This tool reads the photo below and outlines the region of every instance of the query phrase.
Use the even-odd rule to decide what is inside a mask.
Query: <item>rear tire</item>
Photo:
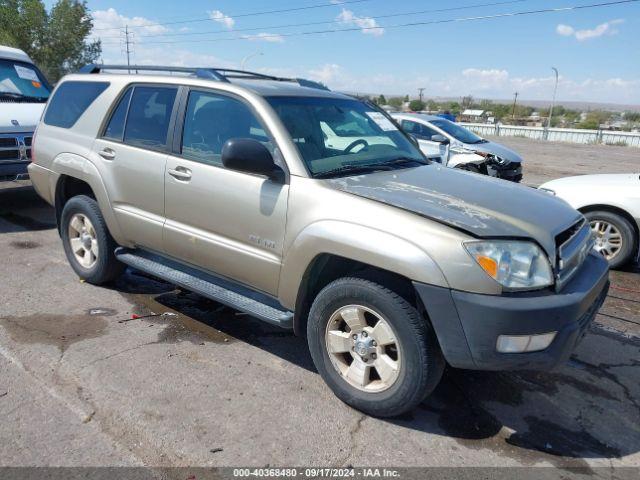
[[[367,280],[356,278],[341,278],[329,284],[318,294],[310,310],[307,333],[310,352],[316,367],[322,377],[338,398],[354,408],[376,417],[390,417],[399,415],[412,409],[434,390],[441,378],[445,363],[434,333],[425,319],[403,298],[387,288]]]
[[[584,213],[596,236],[596,248],[609,262],[610,268],[615,269],[624,266],[632,260],[637,250],[638,243],[638,239],[632,226],[628,220],[621,215],[605,210],[595,210]]]
[[[117,260],[114,253],[117,245],[109,232],[96,200],[83,194],[70,199],[64,206],[61,217],[60,232],[64,249],[70,264],[79,277],[89,283],[99,285],[116,279],[124,270],[126,266]]]

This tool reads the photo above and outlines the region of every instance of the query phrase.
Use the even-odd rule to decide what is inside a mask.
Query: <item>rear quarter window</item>
[[[109,82],[96,82],[68,81],[59,86],[52,98],[50,100],[44,118],[44,123],[48,125],[64,128],[71,128],[101,93],[105,91],[109,86]]]

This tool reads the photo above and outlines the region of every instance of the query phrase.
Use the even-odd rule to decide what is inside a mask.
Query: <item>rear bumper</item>
[[[605,298],[609,287],[607,262],[599,255],[590,254],[579,271],[560,293],[548,291],[495,296],[476,294],[416,283],[415,287],[426,308],[446,359],[453,367],[469,369],[488,370],[548,369],[565,362],[583,337]],[[499,335],[533,335],[549,333],[554,331],[558,332],[550,346],[542,351],[526,353],[500,353],[495,349]]]

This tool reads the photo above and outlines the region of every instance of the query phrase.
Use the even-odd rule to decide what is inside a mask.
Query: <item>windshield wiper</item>
[[[313,175],[314,178],[326,178],[345,173],[353,174],[370,172],[380,170],[391,170],[394,166],[405,165],[411,163],[420,166],[426,165],[429,163],[420,160],[408,157],[399,157],[387,161],[369,164],[346,164],[339,167],[322,172]]]
[[[4,91],[0,91],[0,96],[3,97],[8,97],[19,100],[35,100],[39,102],[47,101],[45,97],[40,97],[25,95],[21,93],[12,92]]]

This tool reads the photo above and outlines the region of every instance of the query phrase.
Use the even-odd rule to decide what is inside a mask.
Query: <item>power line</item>
[[[320,34],[336,33],[385,29],[395,29],[419,26],[487,20],[547,13],[555,13],[587,9],[603,7],[624,4],[636,3],[640,0],[619,0],[614,1],[583,5],[542,9],[478,16],[433,20],[429,21],[415,22],[385,26],[363,27],[353,27],[338,29],[330,29],[300,32],[267,34],[261,35],[261,39],[301,36],[308,36]],[[249,35],[241,35],[243,36],[225,37],[227,38],[170,41],[156,41],[140,43],[141,45],[164,44],[214,42],[255,39],[256,37]]]
[[[265,15],[272,14],[306,10],[338,6],[348,4],[368,2],[373,0],[345,0],[337,3],[324,3],[292,8],[275,10],[252,12],[242,14],[224,15],[228,17],[239,18],[251,16]],[[210,17],[198,17],[193,19],[158,23],[150,23],[143,25],[130,26],[130,28],[143,28],[178,24],[202,22],[214,20]],[[94,31],[121,30],[121,27],[110,27],[106,28],[94,29]]]
[[[371,16],[366,17],[375,20],[403,16],[419,15],[430,13],[438,13],[461,10],[505,5],[509,4],[522,3],[529,0],[509,0],[503,1],[445,8],[408,12]],[[235,32],[239,32],[286,28],[327,24],[341,23],[333,19],[329,21],[324,21],[277,25],[266,26],[237,29],[232,30]],[[217,29],[219,30],[213,30],[197,32],[186,32],[138,35],[139,38],[165,37],[188,36],[222,33],[229,33],[228,30]],[[103,36],[102,39],[116,38],[118,37],[107,37]]]

